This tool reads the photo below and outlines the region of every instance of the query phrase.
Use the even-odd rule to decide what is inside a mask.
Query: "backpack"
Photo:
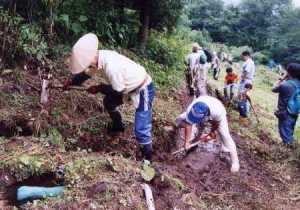
[[[291,80],[286,81],[296,89],[293,93],[291,97],[289,98],[287,108],[288,112],[293,115],[298,115],[300,112],[300,85],[298,85],[295,81]]]
[[[211,52],[207,49],[205,49],[203,50],[207,58],[207,62],[210,62],[208,63],[212,62],[213,56]]]

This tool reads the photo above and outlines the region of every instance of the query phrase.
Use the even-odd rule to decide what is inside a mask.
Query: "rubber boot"
[[[142,157],[150,162],[152,161],[152,144],[149,144],[145,145],[140,145],[140,149],[142,154]]]
[[[125,127],[122,121],[122,118],[120,112],[116,111],[112,111],[114,112],[109,112],[110,117],[112,120],[112,124],[108,131],[111,134],[116,134],[120,132],[124,132],[125,131]]]

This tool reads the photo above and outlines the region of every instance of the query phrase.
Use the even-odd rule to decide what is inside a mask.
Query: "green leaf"
[[[155,172],[154,167],[153,169],[150,165],[150,162],[146,160],[145,160],[143,164],[143,168],[141,172],[141,175],[144,180],[148,182],[152,180],[155,176]]]
[[[69,15],[65,14],[62,14],[61,16],[60,14],[59,21],[63,23],[61,24],[63,24],[68,27],[69,27],[70,23],[70,20]]]
[[[79,20],[81,22],[86,22],[88,19],[86,16],[80,15]]]
[[[24,165],[29,165],[31,161],[31,157],[27,155],[22,155],[21,157],[20,155],[19,161]]]
[[[72,31],[76,34],[78,34],[82,31],[82,27],[80,23],[76,22],[74,23],[72,23],[71,28]]]

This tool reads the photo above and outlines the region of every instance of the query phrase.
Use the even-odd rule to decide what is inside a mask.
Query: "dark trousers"
[[[220,71],[220,68],[218,67],[214,68],[213,69],[213,78],[216,80],[218,80]]]
[[[289,114],[287,111],[282,111],[284,112],[279,112],[275,115],[278,117],[278,126],[280,135],[282,139],[285,144],[292,144],[294,140],[293,133],[294,135],[294,131],[298,116]]]
[[[193,84],[193,79],[192,72],[188,69],[186,72],[186,81],[189,92],[190,95],[193,96],[195,92]]]
[[[123,122],[122,121],[122,117],[120,113],[117,109],[117,107],[123,104],[123,98],[121,94],[114,90],[113,90],[111,86],[111,89],[108,94],[106,94],[103,100],[103,103],[105,108],[108,112],[110,117],[112,120],[112,130],[123,130],[124,128]]]

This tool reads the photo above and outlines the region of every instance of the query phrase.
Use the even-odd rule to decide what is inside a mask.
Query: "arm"
[[[280,89],[281,81],[277,80],[279,81],[275,82],[272,88],[272,92],[277,93],[281,92],[280,91]]]
[[[74,75],[72,79],[68,79],[63,82],[63,90],[68,90],[70,86],[79,86],[87,80],[90,79],[90,76],[83,72],[75,75]]]
[[[114,90],[111,85],[106,84],[102,83],[99,85],[92,86],[87,89],[88,92],[92,94],[96,94],[100,92],[101,93],[105,95],[112,95],[112,94],[116,96],[122,96],[123,94],[123,92],[119,92]]]
[[[192,125],[189,124],[185,122],[184,129],[185,127],[185,149],[188,149],[190,144],[190,142],[189,142],[191,137],[192,129]]]
[[[91,78],[91,77],[84,72],[77,74],[73,77],[71,81],[71,85],[75,86],[79,86],[87,80]]]
[[[219,121],[212,121],[212,128],[210,133],[212,134],[216,132],[218,130],[220,123]]]

